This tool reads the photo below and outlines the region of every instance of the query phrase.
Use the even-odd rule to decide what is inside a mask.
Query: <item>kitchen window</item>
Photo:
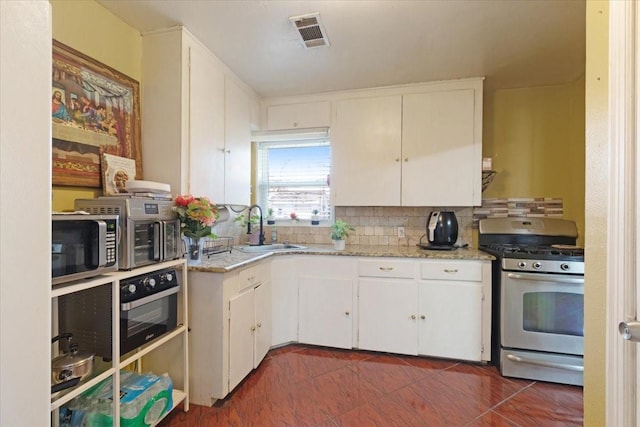
[[[257,145],[257,203],[264,208],[264,215],[267,216],[269,207],[273,210],[272,214],[277,221],[290,220],[293,212],[299,220],[310,220],[315,209],[320,221],[329,221],[332,217],[332,209],[330,203],[330,190],[331,150],[328,132],[318,134],[277,135],[271,134],[267,140],[258,140]]]

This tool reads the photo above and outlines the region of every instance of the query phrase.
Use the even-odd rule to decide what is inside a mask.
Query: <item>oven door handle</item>
[[[582,372],[584,371],[584,367],[582,366],[542,361],[520,357],[512,354],[508,354],[507,358],[513,362],[529,364],[539,366],[554,368],[573,371]]]
[[[154,261],[161,261],[162,246],[163,242],[162,241],[162,231],[163,227],[162,225],[162,221],[155,221],[153,225],[153,239],[154,239],[153,243]]]
[[[128,311],[171,295],[178,293],[180,290],[180,285],[179,285],[151,295],[140,299],[125,303],[121,303],[121,311]]]
[[[507,278],[525,280],[538,281],[542,280],[548,282],[560,283],[579,284],[584,284],[584,278],[575,278],[560,276],[561,277],[555,276],[553,277],[545,275],[539,274],[533,274],[529,275],[514,273],[508,273]]]

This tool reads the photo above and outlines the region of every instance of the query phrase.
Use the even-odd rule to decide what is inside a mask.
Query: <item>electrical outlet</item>
[[[404,238],[405,236],[405,228],[403,227],[398,227],[397,230],[397,236],[400,238]]]

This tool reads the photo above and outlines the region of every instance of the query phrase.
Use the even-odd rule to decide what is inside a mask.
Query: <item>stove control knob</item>
[[[133,294],[136,292],[137,288],[135,284],[129,284],[127,288],[128,293]]]
[[[534,262],[532,265],[534,269],[540,269],[542,266],[543,265],[539,262]]]
[[[570,268],[569,264],[563,263],[560,265],[560,269],[564,271],[568,271]]]
[[[521,261],[518,263],[518,267],[522,269],[526,268],[527,264],[525,263],[527,262]]]
[[[148,277],[143,280],[143,283],[146,288],[154,288],[156,284],[156,282],[155,278],[151,277]]]
[[[166,282],[171,282],[173,279],[173,274],[171,273],[163,273],[161,276],[161,281]]]

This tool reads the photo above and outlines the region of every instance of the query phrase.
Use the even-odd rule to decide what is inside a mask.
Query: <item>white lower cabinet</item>
[[[297,255],[286,255],[274,257],[271,262],[271,282],[272,304],[272,346],[279,346],[298,341],[298,279],[297,266],[301,257]]]
[[[266,355],[271,345],[271,330],[270,326],[271,308],[270,282],[267,281],[230,299],[229,304],[229,326],[230,330],[229,341],[229,390],[233,390],[252,370],[256,368]]]
[[[354,337],[357,331],[357,324],[354,320],[357,316],[357,305],[355,301],[356,290],[355,283],[356,260],[352,257],[318,256],[300,256],[296,264],[298,273],[298,341],[302,343],[340,348],[351,348],[355,346]]]
[[[491,261],[337,256],[310,255],[278,255],[227,273],[189,271],[190,379],[189,398],[192,403],[210,406],[218,399],[226,397],[263,359],[271,347],[294,342],[338,348],[357,348],[365,350],[476,361],[490,361],[491,307],[491,296]]]
[[[482,352],[482,290],[481,283],[467,282],[453,283],[441,281],[425,281],[419,284],[418,294],[419,316],[418,339],[418,354],[438,357],[468,360],[481,360]]]
[[[353,280],[349,278],[338,279],[334,278],[310,277],[302,276],[299,281],[299,318],[298,329],[299,342],[309,344],[341,348],[352,348],[353,338]]]
[[[189,271],[190,289],[189,297],[191,306],[190,317],[190,339],[191,368],[190,389],[193,403],[210,406],[218,399],[226,397],[241,380],[259,364],[271,346],[271,317],[270,260],[263,260],[244,268],[226,273],[213,273],[197,271]]]
[[[415,280],[362,278],[359,281],[359,334],[358,345],[360,349],[413,355],[417,354],[417,322],[416,318],[418,306],[416,297],[417,293],[417,285]]]
[[[491,285],[491,262],[450,260],[406,261],[373,258],[359,261],[358,298],[359,311],[358,334],[358,348],[363,349],[413,355],[421,355],[475,361],[490,360],[490,331],[491,315],[490,298],[485,299],[483,295],[490,295]]]

